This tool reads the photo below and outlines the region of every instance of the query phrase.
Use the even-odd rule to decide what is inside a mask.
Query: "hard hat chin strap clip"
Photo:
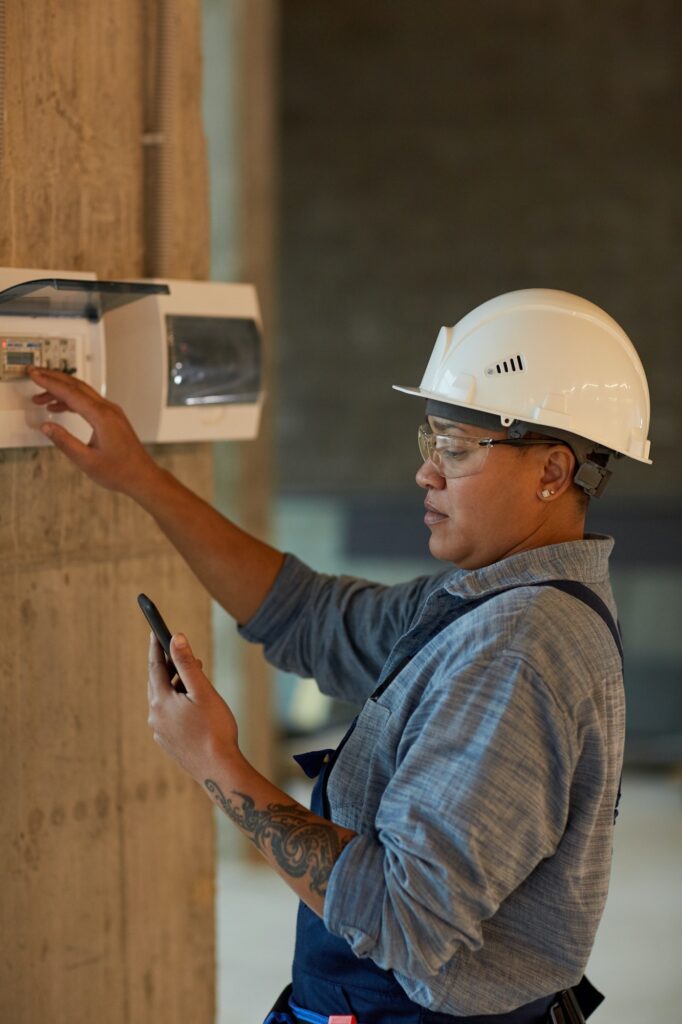
[[[582,463],[573,478],[573,483],[582,488],[589,496],[600,497],[607,485],[612,473],[608,466],[611,460],[610,456],[607,461],[606,465],[602,466],[588,458],[585,462]]]

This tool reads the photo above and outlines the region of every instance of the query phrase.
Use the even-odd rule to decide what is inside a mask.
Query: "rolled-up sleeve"
[[[353,702],[362,701],[374,688],[380,672],[392,647],[408,626],[426,593],[440,577],[421,577],[404,584],[387,586],[357,578],[317,573],[294,556],[287,555],[276,581],[253,618],[239,628],[240,635],[249,641],[263,644],[267,660],[280,669],[315,679],[323,693]]]
[[[567,736],[565,713],[534,669],[521,658],[510,655],[483,664],[480,660],[467,665],[446,685],[443,680],[427,686],[401,737],[395,773],[382,795],[373,833],[360,835],[348,845],[332,870],[324,906],[325,927],[348,941],[357,956],[370,956],[381,968],[392,969],[410,995],[416,981],[432,978],[463,946],[474,951],[482,945],[482,925],[545,857],[554,853],[566,825],[574,754]]]

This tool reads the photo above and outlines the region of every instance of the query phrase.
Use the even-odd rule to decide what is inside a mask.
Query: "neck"
[[[584,539],[585,527],[585,516],[549,516],[540,522],[501,557],[505,557],[531,549],[561,543],[576,541]]]

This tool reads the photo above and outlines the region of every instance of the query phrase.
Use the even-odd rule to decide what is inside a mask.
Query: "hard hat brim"
[[[514,418],[495,410],[472,404],[465,404],[459,403],[440,393],[433,392],[420,388],[411,388],[397,385],[393,385],[392,388],[400,392],[427,400],[431,400],[446,404],[454,408],[476,412],[499,418],[500,422],[500,430],[512,424]]]

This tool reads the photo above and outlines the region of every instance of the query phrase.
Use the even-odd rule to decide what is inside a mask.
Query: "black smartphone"
[[[145,594],[139,594],[137,600],[141,609],[165,653],[167,669],[172,683],[177,691],[183,693],[187,692],[178,675],[177,670],[171,658],[170,651],[170,643],[172,634],[156,606]],[[177,680],[173,682],[177,675]]]

